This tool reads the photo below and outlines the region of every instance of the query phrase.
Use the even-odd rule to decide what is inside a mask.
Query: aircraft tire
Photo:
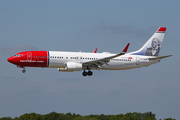
[[[92,71],[88,71],[87,75],[88,73],[88,76],[92,76],[93,74],[93,72]]]
[[[25,73],[26,71],[27,70],[22,70],[22,73]]]
[[[88,74],[85,70],[82,74],[83,76],[87,76]]]

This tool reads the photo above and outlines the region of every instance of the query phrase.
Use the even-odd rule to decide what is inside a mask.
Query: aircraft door
[[[138,57],[136,57],[136,65],[139,65],[140,63],[140,58]]]
[[[33,53],[29,52],[27,54],[27,60],[30,61],[32,60],[32,54]]]

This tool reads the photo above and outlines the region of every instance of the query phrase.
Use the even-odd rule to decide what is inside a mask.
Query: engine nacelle
[[[80,63],[71,62],[67,62],[66,64],[65,62],[65,68],[58,68],[59,71],[70,72],[77,71],[81,71],[82,69],[82,64]]]

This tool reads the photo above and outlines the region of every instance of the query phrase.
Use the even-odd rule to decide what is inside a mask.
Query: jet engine
[[[77,71],[81,71],[82,69],[82,64],[80,63],[71,62],[67,62],[66,64],[65,62],[65,68],[58,68],[58,71],[70,72]]]

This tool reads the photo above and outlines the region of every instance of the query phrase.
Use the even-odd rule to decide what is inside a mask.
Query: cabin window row
[[[33,58],[48,58],[47,56],[33,56]],[[50,56],[49,58],[61,58],[62,59],[64,57],[54,56]]]
[[[49,58],[46,56],[33,56],[33,58]]]
[[[131,61],[131,59],[111,59],[111,61]]]
[[[50,58],[58,58],[63,59],[63,57],[59,56],[50,56]]]
[[[81,58],[75,57],[70,57],[70,59],[79,59],[92,60],[96,60],[101,58],[89,58],[79,57]],[[131,61],[131,59],[111,59],[111,61]],[[49,58],[58,58],[63,59],[63,57],[56,56],[52,56]],[[68,57],[65,58],[68,59]]]
[[[81,58],[77,57],[70,57],[70,59],[81,59],[92,60],[96,60],[100,58],[89,58],[79,57]],[[58,58],[63,59],[63,57],[53,56],[49,57],[52,58]],[[68,59],[68,57],[64,57],[67,59]]]
[[[79,57],[81,58],[75,57],[70,57],[70,59],[81,59],[92,60],[96,60],[100,58],[89,58]]]

